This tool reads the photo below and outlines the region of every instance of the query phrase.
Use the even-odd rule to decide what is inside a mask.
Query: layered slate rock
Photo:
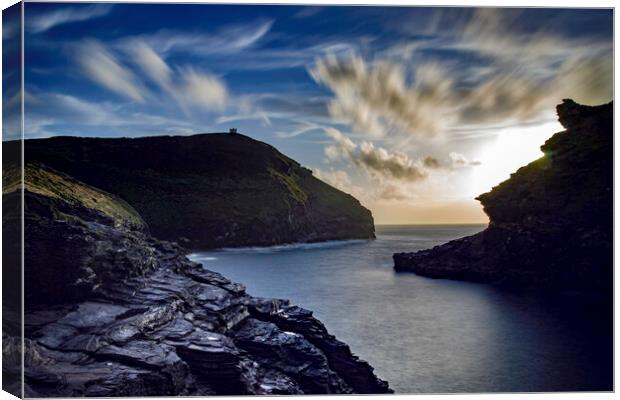
[[[128,202],[148,224],[154,237],[181,243],[186,247],[196,249],[222,247],[271,245],[298,242],[316,242],[329,240],[374,238],[374,224],[372,214],[353,197],[334,188],[313,176],[312,172],[268,145],[240,134],[202,134],[191,136],[169,136],[109,139],[66,137],[26,140],[24,144],[26,161],[42,163],[93,186],[114,194]],[[18,146],[18,142],[5,142],[7,146]]]
[[[489,225],[483,232],[422,251],[394,254],[395,270],[410,271],[427,277],[458,279],[523,286],[601,291],[611,294],[613,279],[613,103],[592,107],[580,105],[569,99],[557,106],[558,119],[566,129],[547,140],[541,148],[545,156],[516,171],[507,181],[478,197],[490,219]]]
[[[48,167],[31,164],[27,176],[47,176],[46,180],[26,183],[26,293],[33,293],[26,298],[24,360],[25,359],[25,396],[34,397],[181,395],[344,393],[389,393],[388,384],[375,376],[372,367],[352,354],[348,346],[334,338],[310,312],[280,300],[254,298],[247,294],[244,287],[187,259],[184,250],[175,244],[152,239],[147,227],[127,205],[108,193],[96,189]],[[19,357],[18,347],[11,338],[3,338],[3,357]],[[66,184],[71,190],[49,193],[46,182],[53,182],[56,189]],[[46,280],[27,275],[45,274]]]

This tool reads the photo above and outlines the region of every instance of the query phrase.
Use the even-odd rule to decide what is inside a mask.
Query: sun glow
[[[543,156],[540,146],[552,135],[564,129],[558,122],[551,122],[535,126],[510,128],[499,131],[494,141],[484,148],[478,159],[482,162],[476,169],[473,175],[468,195],[475,196],[487,192],[493,187],[505,180],[519,168]]]

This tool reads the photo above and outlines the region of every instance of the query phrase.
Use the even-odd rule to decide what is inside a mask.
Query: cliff
[[[523,286],[603,291],[611,294],[613,271],[613,103],[592,107],[580,105],[569,99],[557,106],[558,119],[566,129],[547,140],[541,148],[544,156],[515,172],[509,179],[478,197],[490,219],[489,227],[478,234],[452,241],[434,248],[413,253],[394,253],[395,270],[409,271],[429,277],[458,279]]]
[[[371,213],[354,198],[313,177],[310,171],[266,144],[239,134],[202,134],[187,137],[173,136],[109,139],[66,137],[31,140],[25,142],[26,161],[44,164],[93,186],[114,194],[129,203],[144,219],[155,237],[178,242],[187,247],[196,249],[349,239],[374,238],[374,225]]]
[[[154,239],[137,211],[116,196],[46,166],[30,163],[25,167],[25,327],[24,352],[26,391],[27,397],[212,395],[217,394],[390,393],[387,383],[374,376],[372,367],[354,355],[347,345],[337,340],[311,313],[284,300],[255,298],[246,293],[244,287],[187,259],[179,245]],[[3,374],[20,377],[18,338],[3,337],[3,356],[7,361]],[[5,196],[16,192],[18,175],[5,170]]]

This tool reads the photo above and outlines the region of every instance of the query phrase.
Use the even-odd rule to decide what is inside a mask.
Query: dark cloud
[[[441,167],[442,166],[441,162],[437,159],[433,157],[427,156],[429,157],[424,158],[423,163],[425,167],[432,169],[437,169]]]
[[[324,150],[329,159],[336,159],[340,157],[349,159],[353,164],[367,172],[372,177],[382,179],[394,179],[411,182],[421,181],[427,178],[428,174],[423,162],[412,160],[407,154],[400,152],[391,152],[381,147],[377,147],[372,143],[365,141],[358,145],[345,136],[338,130],[332,128],[328,128],[324,130],[335,142]]]
[[[379,147],[368,141],[363,141],[358,145],[335,128],[324,128],[325,132],[333,139],[333,143],[325,148],[325,153],[330,160],[336,160],[340,158],[348,159],[356,166],[367,172],[372,177],[384,181],[397,180],[405,182],[419,182],[428,178],[430,170],[450,170],[479,165],[480,161],[470,161],[465,155],[455,152],[450,152],[448,160],[442,161],[435,157],[427,156],[418,160],[411,159],[406,153],[395,151],[389,151],[383,147]]]
[[[404,153],[391,153],[384,149],[379,147],[375,147],[372,143],[364,142],[360,146],[360,150],[356,155],[354,161],[372,174],[377,174],[398,179],[411,182],[420,181],[426,179],[428,175],[425,169],[420,165],[412,160]]]

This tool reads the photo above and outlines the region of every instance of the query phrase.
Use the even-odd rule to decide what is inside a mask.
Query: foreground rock
[[[259,246],[298,242],[313,242],[344,239],[374,239],[374,226],[372,214],[353,197],[334,188],[313,176],[312,172],[268,145],[240,134],[203,134],[191,136],[169,136],[109,139],[66,137],[26,140],[24,144],[26,161],[42,163],[88,184],[119,196],[135,208],[148,225],[154,237],[179,242],[189,249],[243,246]],[[19,146],[19,142],[5,142],[5,146]]]
[[[513,285],[601,291],[611,294],[613,278],[613,103],[595,107],[581,106],[570,100],[566,100],[556,108],[559,118],[566,131],[555,134],[541,148],[545,156],[520,169],[507,180],[489,192],[478,197],[490,219],[489,227],[478,234],[449,242],[431,249],[412,253],[394,253],[396,271],[409,271],[429,277],[457,279]]]
[[[372,367],[352,354],[348,346],[334,338],[310,312],[281,300],[254,298],[247,294],[244,287],[187,259],[176,244],[154,240],[135,211],[112,195],[79,182],[68,176],[41,165],[27,165],[26,170],[26,300],[24,353],[25,365],[25,395],[29,397],[118,396],[169,395],[383,393],[391,392],[387,383],[374,376]],[[3,337],[3,357],[19,358],[19,341]],[[9,367],[3,371],[7,376],[20,374]]]

